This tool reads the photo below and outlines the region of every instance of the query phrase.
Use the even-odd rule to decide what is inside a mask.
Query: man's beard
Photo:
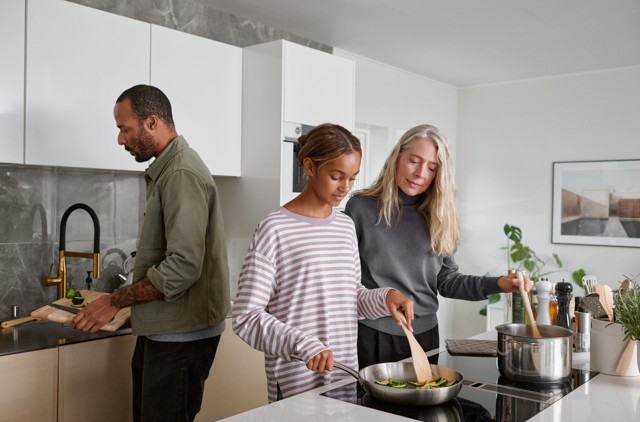
[[[136,146],[140,147],[140,150],[134,157],[136,161],[141,163],[149,160],[155,156],[155,152],[153,140],[152,136],[149,133],[148,134],[141,123],[140,128],[140,135]]]

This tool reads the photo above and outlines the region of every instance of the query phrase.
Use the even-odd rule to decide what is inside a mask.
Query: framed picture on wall
[[[553,162],[552,243],[632,247],[640,247],[640,159],[634,160],[559,162]]]

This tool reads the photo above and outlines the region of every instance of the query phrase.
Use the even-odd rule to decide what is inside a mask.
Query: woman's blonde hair
[[[378,224],[384,219],[387,226],[391,226],[392,216],[396,214],[396,223],[399,219],[402,205],[402,201],[398,194],[397,175],[397,165],[400,155],[410,147],[417,140],[430,140],[437,146],[437,157],[439,165],[434,179],[426,191],[425,199],[418,205],[418,209],[427,220],[433,254],[440,256],[449,256],[453,255],[459,243],[460,236],[458,216],[455,201],[456,188],[454,178],[454,171],[449,148],[446,139],[435,126],[427,125],[419,125],[407,131],[399,140],[388,157],[377,179],[369,188],[355,192],[354,196],[369,196],[379,199],[381,205],[378,214]]]

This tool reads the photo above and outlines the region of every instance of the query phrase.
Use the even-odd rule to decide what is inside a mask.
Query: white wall
[[[542,255],[558,254],[568,270],[582,268],[598,276],[599,280],[616,289],[624,274],[640,274],[640,249],[634,248],[551,244],[552,166],[553,161],[579,161],[640,158],[640,66],[606,71],[460,89],[458,99],[457,163],[458,201],[462,224],[463,241],[456,256],[457,261],[466,272],[482,274],[488,271],[495,276],[507,270],[506,252],[499,249],[507,243],[501,227],[506,223],[519,226],[523,231],[523,242]],[[456,319],[465,323],[456,325],[455,336],[464,337],[484,330],[484,318],[477,316],[482,303],[455,302]],[[549,276],[551,281],[571,278],[570,271]]]
[[[356,123],[367,124],[388,128],[389,138],[389,149],[393,147],[396,140],[407,130],[419,124],[431,124],[438,127],[448,138],[451,143],[455,146],[456,130],[456,113],[457,91],[455,87],[417,75],[413,73],[368,59],[343,50],[334,49],[335,55],[352,59],[356,62]]]
[[[447,137],[455,154],[457,119],[457,89],[452,86],[428,79],[418,75],[340,50],[334,50],[334,54],[349,58],[356,62],[356,126],[371,126],[381,133],[385,127],[388,136],[386,144],[374,146],[375,151],[370,152],[384,158],[373,163],[376,167],[367,169],[367,173],[376,177],[388,153],[400,136],[407,130],[419,124],[431,124],[439,128]],[[444,339],[453,337],[453,300],[441,298],[438,315],[441,342],[444,346]],[[363,157],[365,162],[368,157]]]

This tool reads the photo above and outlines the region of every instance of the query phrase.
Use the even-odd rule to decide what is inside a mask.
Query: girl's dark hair
[[[298,142],[300,146],[297,156],[297,159],[301,167],[305,158],[310,158],[317,168],[345,154],[356,152],[362,155],[360,142],[358,138],[345,128],[336,124],[325,123],[317,126],[312,129],[306,134],[298,138]]]
[[[140,121],[151,115],[157,116],[170,126],[174,126],[172,114],[172,110],[170,102],[166,95],[159,89],[153,86],[147,85],[136,85],[124,91],[115,102],[120,103],[126,99],[130,99],[132,111]]]

